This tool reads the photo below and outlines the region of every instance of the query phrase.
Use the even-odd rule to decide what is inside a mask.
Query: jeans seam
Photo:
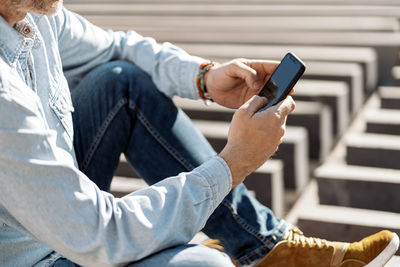
[[[236,260],[239,266],[246,265],[253,263],[256,260],[252,259],[255,256],[263,255],[264,253],[264,251],[268,251],[268,248],[264,245],[262,245],[260,246],[252,251],[252,252]]]
[[[164,139],[160,133],[154,128],[150,122],[146,117],[142,111],[138,108],[136,106],[134,103],[129,103],[129,107],[136,110],[137,117],[144,127],[153,137],[164,149],[188,171],[192,171],[195,167],[184,158],[168,141]]]
[[[112,109],[106,117],[99,129],[84,159],[82,163],[81,169],[84,173],[85,172],[94,154],[100,143],[100,142],[104,135],[107,129],[112,121],[118,113],[121,108],[129,102],[126,98],[122,98]]]
[[[281,221],[278,227],[271,237],[267,238],[267,241],[269,241],[265,243],[261,246],[255,249],[251,252],[237,260],[237,261],[239,264],[240,265],[250,264],[255,261],[254,260],[253,257],[258,255],[262,255],[264,254],[263,252],[264,250],[271,251],[272,248],[269,248],[268,245],[272,243],[275,247],[274,240],[276,240],[272,237],[274,237],[276,233],[280,232],[283,226],[284,227],[286,224],[288,224],[283,221]]]
[[[238,259],[238,262],[244,262],[248,261],[248,259],[254,255],[258,254],[257,253],[256,251],[261,250],[261,248],[266,248],[268,249],[270,244],[274,244],[274,242],[273,241],[276,233],[279,232],[280,228],[284,226],[286,224],[282,222],[279,226],[279,227],[271,237],[265,237],[260,234],[251,226],[247,223],[245,221],[236,211],[232,206],[230,202],[229,202],[224,199],[221,204],[222,204],[227,208],[230,210],[232,216],[237,223],[246,231],[260,241],[263,245],[260,247],[256,249],[250,254],[248,254]]]
[[[232,215],[232,216],[238,224],[244,228],[248,233],[252,235],[256,238],[261,242],[265,244],[269,243],[271,238],[266,238],[253,229],[250,225],[246,223],[244,219],[242,219],[242,218],[232,206],[231,203],[224,199],[221,204],[222,204],[229,209]]]

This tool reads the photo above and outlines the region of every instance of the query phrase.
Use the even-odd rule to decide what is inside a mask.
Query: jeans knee
[[[95,81],[100,84],[107,87],[111,88],[126,89],[133,89],[138,90],[142,88],[155,87],[152,81],[150,76],[144,71],[134,64],[130,62],[121,60],[116,60],[101,65],[95,69],[90,73],[90,80]]]
[[[114,61],[107,63],[105,63],[103,67],[112,76],[117,79],[128,82],[131,82],[135,80],[144,80],[145,82],[152,83],[150,76],[144,71],[134,64],[133,63],[121,60],[116,60],[118,61]]]
[[[196,249],[196,253],[195,253],[189,257],[192,258],[186,263],[184,263],[184,266],[190,267],[201,266],[208,267],[233,266],[232,262],[230,258],[227,254],[221,252],[215,249],[213,249],[203,246],[197,246]],[[176,267],[181,266],[183,265],[178,264],[177,263]]]
[[[188,246],[183,246],[166,250],[137,263],[130,266],[137,267],[148,267],[152,266],[169,267],[227,267],[234,266],[228,255],[224,253],[219,252],[218,250],[199,245],[186,245]]]

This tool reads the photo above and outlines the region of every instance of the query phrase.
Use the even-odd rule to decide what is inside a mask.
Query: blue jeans
[[[149,184],[153,184],[164,178],[191,170],[213,156],[215,152],[206,140],[193,125],[190,119],[165,96],[157,90],[150,77],[133,64],[123,61],[115,61],[100,66],[90,72],[71,93],[75,110],[73,114],[74,126],[74,144],[80,169],[103,190],[108,191],[119,161],[120,155],[124,153],[128,161],[139,175]],[[203,232],[212,238],[221,240],[227,254],[241,265],[251,264],[263,258],[283,236],[288,227],[287,223],[275,217],[270,209],[262,205],[249,194],[242,183],[234,189],[223,201],[208,220]],[[169,249],[132,264],[134,266],[228,266],[230,259],[223,254],[201,246],[188,245]],[[55,266],[68,266],[73,263],[61,258]]]

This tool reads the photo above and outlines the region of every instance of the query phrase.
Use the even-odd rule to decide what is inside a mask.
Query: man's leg
[[[189,171],[216,154],[203,136],[196,130],[188,117],[173,104],[171,100],[160,93],[147,75],[134,65],[120,60],[100,66],[87,75],[72,93],[75,110],[73,115],[75,136],[74,141],[77,157],[81,170],[103,190],[108,190],[119,160],[120,154],[125,153],[127,159],[140,176],[150,185],[170,176],[174,176],[181,172]],[[289,225],[275,217],[270,209],[263,206],[250,196],[244,185],[240,185],[231,192],[210,218],[203,232],[211,237],[220,239],[227,253],[241,264],[248,264],[263,257],[282,237]]]
[[[201,267],[227,267],[234,266],[229,256],[214,249],[199,245],[185,245],[167,249],[154,255],[152,255],[138,262],[132,264],[131,267]]]

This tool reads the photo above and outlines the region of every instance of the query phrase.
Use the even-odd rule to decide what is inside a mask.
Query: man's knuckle
[[[242,116],[247,116],[250,112],[249,108],[247,106],[243,106],[239,108],[236,113],[237,113],[237,115],[241,117]]]
[[[290,104],[290,111],[291,111],[295,110],[296,106],[296,103],[293,101],[291,101]]]
[[[281,125],[281,121],[282,119],[280,114],[278,113],[273,113],[270,117],[270,123],[273,125],[271,126],[278,127]]]
[[[284,136],[286,132],[286,131],[285,127],[280,127],[278,132],[280,136]]]

